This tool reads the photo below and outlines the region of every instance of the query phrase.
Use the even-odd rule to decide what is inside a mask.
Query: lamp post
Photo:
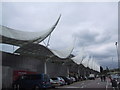
[[[118,62],[118,70],[119,68],[119,57],[118,46],[118,42],[115,42],[117,52]]]

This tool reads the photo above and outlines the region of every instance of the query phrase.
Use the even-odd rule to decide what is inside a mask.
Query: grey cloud
[[[78,45],[84,46],[87,46],[92,44],[95,43],[95,38],[97,37],[98,33],[91,32],[90,30],[84,30],[80,32],[78,32],[75,34],[73,35],[77,38],[78,42],[79,40]]]
[[[108,57],[116,57],[116,52],[114,44],[115,41],[117,41],[118,31],[118,21],[117,23],[118,17],[118,8],[117,3],[111,2],[113,3],[105,2],[101,3],[91,2],[92,3],[87,2],[83,2],[77,3],[79,2],[75,2],[65,3],[67,2],[59,3],[52,3],[54,2],[48,3],[50,2],[44,3],[40,2],[40,3],[27,3],[23,2],[25,3],[3,3],[2,8],[3,12],[2,13],[2,24],[9,27],[20,30],[33,31],[38,31],[42,30],[47,29],[54,24],[54,23],[61,12],[62,16],[59,23],[56,28],[52,34],[50,42],[50,47],[58,49],[69,46],[70,42],[75,38],[76,38],[75,52],[76,51],[80,48],[85,47],[87,52],[91,55],[95,56],[96,60],[100,61],[101,65],[105,65],[105,63],[112,63],[107,60]],[[111,64],[107,64],[108,66]]]
[[[116,68],[118,65],[117,59],[115,58],[108,57],[110,58],[105,58],[101,60],[97,61],[105,68],[106,68],[106,66],[111,69]]]

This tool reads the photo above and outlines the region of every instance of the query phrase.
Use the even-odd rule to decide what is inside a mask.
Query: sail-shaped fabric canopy
[[[95,62],[94,69],[94,70],[100,72],[100,65],[96,63]]]
[[[82,64],[84,67],[88,67],[89,60],[89,58],[90,60],[89,55],[88,55],[83,59]]]
[[[14,52],[17,53],[18,53],[26,55],[35,55],[33,56],[37,55],[37,57],[39,57],[39,53],[40,55],[43,50],[44,53],[42,55],[44,54],[47,56],[49,54],[45,54],[45,53],[44,50],[45,49],[41,49],[41,45],[37,43],[30,43],[32,44],[27,44],[22,46]],[[64,49],[60,50],[54,50],[47,47],[46,46],[46,50],[47,50],[52,53],[52,55],[57,57],[61,59],[65,59],[69,57],[70,56],[72,51],[73,51],[74,45],[73,41],[72,44],[69,44],[71,45],[67,48],[63,50]]]
[[[97,71],[100,72],[100,65],[97,65],[96,68]]]
[[[92,63],[92,67],[90,67],[94,70],[96,70],[96,63],[93,59]]]
[[[55,53],[53,54],[60,58],[68,58],[72,52],[74,48],[74,40],[70,45],[70,46],[64,49],[60,50],[55,50],[51,49],[50,48],[51,52]]]
[[[33,42],[38,43],[42,41],[48,36],[50,35],[53,30],[54,30],[58,23],[61,16],[60,14],[60,16],[56,22],[50,29],[39,32],[29,32],[17,30],[9,28],[10,27],[2,26],[0,24],[0,36],[2,36],[2,43],[10,44],[18,46],[21,46],[28,43],[29,42]]]
[[[93,66],[93,58],[91,57],[89,61],[88,66],[91,70]]]
[[[42,45],[34,43],[30,44],[27,44],[17,49],[14,53],[17,54],[24,55],[25,56],[34,57],[39,59],[43,61],[48,60],[52,62],[64,62],[65,60],[66,59],[62,59],[58,57],[55,55],[54,56],[54,52],[53,54],[50,49]]]
[[[91,57],[88,62],[88,67],[93,70],[96,71],[100,72],[100,65],[94,61],[95,60]]]
[[[80,53],[79,51],[79,54],[72,58],[71,58],[75,63],[79,65],[80,64],[81,64],[85,56],[85,53],[83,49]]]
[[[33,43],[31,44],[27,44],[17,49],[14,53],[19,53],[17,54],[24,55],[31,56],[39,58],[40,57],[46,57],[53,56],[53,54],[49,49],[42,45]]]
[[[22,46],[14,52],[16,53],[20,53],[22,56],[22,54],[25,55],[33,55],[37,57],[41,56],[41,55],[45,56],[50,55],[46,53],[49,52],[47,51],[52,52],[50,54],[57,57],[63,59],[68,58],[70,55],[73,49],[73,47],[70,48],[70,47],[66,49],[65,49],[62,51],[54,50],[54,51],[44,46],[44,48],[43,47],[43,46],[39,44],[35,44],[33,43],[31,44],[27,44],[23,46]],[[43,49],[45,48],[47,49]]]

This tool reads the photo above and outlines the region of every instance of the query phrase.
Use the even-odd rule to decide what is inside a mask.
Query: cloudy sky
[[[60,20],[59,23],[56,28],[53,32],[51,36],[50,42],[50,46],[49,47],[53,49],[63,49],[69,46],[70,46],[71,42],[75,39],[75,47],[73,53],[73,54],[77,54],[83,47],[85,51],[85,52],[94,57],[95,60],[101,65],[105,67],[108,66],[109,68],[113,68],[117,67],[117,56],[115,44],[118,38],[118,3],[116,2],[54,2],[56,3],[50,2],[42,2],[38,3],[38,2],[33,3],[27,2],[19,3],[15,3],[9,2],[11,3],[3,3],[2,6],[2,21],[1,25],[7,26],[11,28],[26,31],[36,31],[34,32],[46,30],[51,27],[55,22],[61,13],[61,15],[62,15]]]

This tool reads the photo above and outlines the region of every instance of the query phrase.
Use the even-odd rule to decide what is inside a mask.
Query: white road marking
[[[78,88],[80,87],[71,86],[69,86],[67,87],[64,88]]]

